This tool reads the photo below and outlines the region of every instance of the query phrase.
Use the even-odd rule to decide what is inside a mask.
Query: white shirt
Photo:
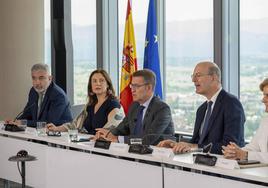
[[[263,163],[268,163],[268,118],[267,116],[263,118],[258,129],[257,129],[256,133],[253,137],[250,143],[246,145],[243,149],[247,151],[248,151],[248,159],[251,160],[257,160]]]
[[[222,86],[212,97],[209,101],[208,99],[207,102],[208,104],[211,100],[213,102],[211,108],[211,114],[212,114],[214,106],[216,102],[218,96],[222,89]],[[207,109],[203,120],[201,126],[199,130],[199,136],[201,137],[204,125],[205,118],[207,114],[208,109]]]

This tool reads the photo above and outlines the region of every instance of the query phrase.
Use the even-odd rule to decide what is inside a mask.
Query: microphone
[[[14,119],[15,122],[25,111],[29,109],[33,106],[35,106],[33,105],[37,103],[35,102],[34,101],[31,105],[27,106],[19,113],[18,114]]]
[[[205,153],[210,154],[213,144],[214,143],[209,143],[209,144],[204,146],[203,149],[203,153]]]
[[[147,141],[148,137],[152,136],[156,136],[156,138],[154,139],[158,140],[160,136],[172,139],[176,138],[175,137],[174,135],[170,134],[165,134],[151,133],[149,134],[145,134],[143,137],[139,138],[132,136],[130,136],[130,144],[129,151],[130,153],[143,154],[151,154],[153,151],[153,149],[149,146],[151,141],[150,139],[147,143]]]
[[[217,157],[212,155],[210,155],[210,152],[213,145],[214,144],[210,143],[209,144],[203,147],[203,154],[199,153],[197,154],[193,154],[194,159],[194,163],[199,164],[210,166],[215,166],[217,159]]]
[[[25,128],[20,126],[18,126],[12,123],[7,123],[9,124],[5,124],[5,131],[16,132],[25,131]],[[22,111],[15,117],[13,121],[15,122],[24,112],[32,107],[35,103],[35,102],[30,105],[24,108],[24,110]]]

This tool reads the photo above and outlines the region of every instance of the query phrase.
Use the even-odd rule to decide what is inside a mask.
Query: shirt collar
[[[153,94],[149,99],[142,104],[140,104],[146,108],[148,108],[149,105],[153,97]]]
[[[220,87],[218,91],[214,94],[210,100],[207,100],[207,102],[212,101],[214,105],[216,101],[218,96],[222,89],[222,87]]]

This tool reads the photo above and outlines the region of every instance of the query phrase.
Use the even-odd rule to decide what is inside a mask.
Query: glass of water
[[[38,136],[45,135],[46,134],[46,130],[45,125],[46,127],[46,122],[37,122],[36,131],[37,129],[37,134]]]
[[[25,129],[27,126],[27,119],[23,119],[19,120],[20,122],[19,123],[20,125],[19,126]]]
[[[69,129],[68,132],[69,137],[69,141],[72,142],[78,141],[78,130],[76,129]]]

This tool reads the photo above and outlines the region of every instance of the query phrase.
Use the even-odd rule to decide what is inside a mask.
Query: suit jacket
[[[202,142],[197,145],[200,147],[202,147],[211,143],[213,144],[211,151],[212,153],[221,154],[222,146],[225,146],[231,141],[235,143],[241,147],[244,146],[244,127],[245,117],[243,108],[239,100],[234,96],[228,93],[222,89],[217,98],[210,118],[207,131],[204,138]],[[199,140],[199,133],[201,126],[202,122],[204,118],[207,106],[206,101],[197,109],[195,124],[193,136],[190,142],[197,144]]]
[[[60,125],[66,122],[72,121],[72,117],[69,102],[65,93],[60,87],[55,84],[56,83],[51,82],[51,83],[47,90],[46,91],[44,98],[42,102],[39,116],[37,118],[38,104],[38,93],[33,89],[35,88],[31,88],[30,93],[29,91],[28,101],[24,109],[23,114],[18,118],[21,119],[25,119],[29,120],[27,122],[28,126],[35,127],[37,121],[43,121],[49,123],[53,123],[56,125]]]
[[[263,163],[268,163],[268,117],[266,117],[262,119],[260,126],[249,144],[246,145],[243,149],[248,151],[248,159],[251,160],[257,160],[262,162]]]
[[[161,137],[169,136],[170,137],[174,135],[174,125],[173,123],[170,109],[168,105],[162,101],[157,97],[153,97],[148,107],[145,115],[143,121],[143,137],[144,143],[152,145],[156,145],[160,140],[161,142]],[[112,133],[117,136],[132,136],[134,133],[134,129],[136,124],[137,118],[138,109],[140,104],[137,102],[133,102],[130,107],[127,115],[123,120],[116,128],[111,130]]]

